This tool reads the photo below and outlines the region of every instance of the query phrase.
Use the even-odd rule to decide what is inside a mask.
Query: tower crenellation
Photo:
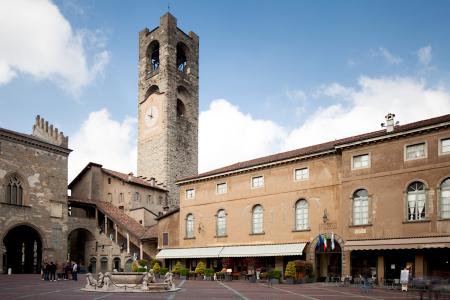
[[[175,183],[178,179],[197,174],[198,166],[198,106],[199,74],[198,70],[199,44],[199,37],[193,31],[187,34],[177,27],[177,19],[169,13],[167,13],[160,18],[160,25],[153,30],[145,29],[139,33],[139,67],[138,98],[138,175],[150,178],[154,177],[158,183],[169,188],[169,206],[178,206],[178,188]]]
[[[37,115],[36,118],[35,123],[33,127],[32,135],[53,144],[64,147],[68,148],[68,137],[64,136],[63,132],[59,132],[58,128],[55,127],[39,115]]]

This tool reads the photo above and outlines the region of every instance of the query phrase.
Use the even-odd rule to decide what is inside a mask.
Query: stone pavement
[[[185,281],[176,280],[176,285],[180,287],[181,291],[170,293],[137,293],[129,294],[84,292],[79,290],[85,285],[85,276],[80,274],[78,282],[70,281],[44,282],[38,275],[0,275],[0,300],[28,299],[63,300],[97,300],[104,299],[108,300],[141,299],[165,299],[169,300],[180,299],[240,299],[244,300],[287,299],[329,300],[350,299],[420,299],[419,295],[416,291],[402,292],[396,290],[380,289],[364,290],[354,287],[338,287],[334,285],[320,283],[293,285],[280,284],[269,287],[265,284],[253,283],[246,281],[219,282],[189,280]]]

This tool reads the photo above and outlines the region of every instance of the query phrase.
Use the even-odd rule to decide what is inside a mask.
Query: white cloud
[[[89,162],[101,163],[104,167],[126,173],[132,172],[136,174],[136,162],[137,158],[136,137],[136,118],[126,117],[123,121],[119,122],[112,119],[106,108],[90,113],[88,119],[84,121],[80,129],[69,140],[70,144],[70,148],[74,150],[69,157],[69,181],[73,179]]]
[[[382,47],[379,47],[380,54],[384,57],[389,64],[399,64],[403,61],[402,60],[399,56],[396,56],[389,52],[386,48]]]
[[[432,57],[432,47],[429,45],[426,46],[421,48],[417,51],[417,55],[420,63],[424,66],[428,66],[430,64]]]
[[[63,89],[76,94],[84,87],[93,81],[103,70],[110,59],[110,53],[104,49],[105,44],[102,33],[98,31],[92,32],[85,30],[74,32],[70,24],[61,13],[56,5],[47,0],[12,0],[10,1],[0,1],[0,38],[2,45],[0,49],[0,85],[9,83],[15,76],[21,73],[29,75],[39,79],[49,79],[60,85]]]
[[[287,90],[285,93],[287,97],[294,106],[294,111],[297,116],[301,115],[306,109],[306,99],[307,101],[306,95],[304,91],[297,89],[293,89],[295,90]]]
[[[290,130],[272,121],[257,119],[240,111],[238,107],[225,100],[216,100],[211,103],[208,109],[200,113],[199,124],[199,168],[201,172],[274,153],[324,142],[380,129],[380,123],[385,121],[384,117],[388,112],[396,113],[396,120],[404,124],[444,114],[450,112],[450,91],[442,87],[429,87],[424,80],[406,77],[388,77],[374,78],[361,76],[356,87],[347,87],[334,83],[320,88],[320,93],[338,98],[346,96],[345,100],[328,106],[319,108],[295,129]],[[70,140],[70,145],[74,152],[70,155],[69,178],[73,178],[89,161],[99,162],[108,168],[124,172],[136,171],[136,120],[129,117],[120,122],[113,120],[106,109],[91,113],[80,129]]]
[[[354,92],[354,89],[352,88],[345,87],[337,83],[333,83],[328,85],[323,85],[314,93],[314,97],[327,96],[333,98],[337,98],[342,100],[346,99],[351,98]]]
[[[210,105],[208,110],[201,112],[199,124],[199,168],[200,172],[223,166],[229,164],[244,160],[252,159],[260,156],[267,155],[279,150],[279,146],[285,138],[286,134],[285,130],[280,126],[269,120],[260,120],[254,119],[251,115],[242,113],[238,107],[233,105],[225,100],[215,100]]]
[[[450,92],[441,87],[433,88],[427,87],[426,81],[405,77],[395,77],[373,78],[363,76],[359,80],[357,88],[350,94],[347,102],[335,104],[319,109],[298,128],[290,132],[282,148],[284,150],[293,149],[376,130],[380,130],[380,123],[384,121],[384,117],[388,112],[396,113],[396,118],[402,124],[408,123],[444,114],[450,112]]]

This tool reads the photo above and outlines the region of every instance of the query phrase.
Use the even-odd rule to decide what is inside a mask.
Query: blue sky
[[[178,25],[183,31],[195,31],[200,37],[200,166],[203,171],[229,163],[371,130],[377,130],[386,113],[395,112],[401,124],[450,112],[449,84],[450,80],[450,1],[185,1],[170,1],[170,11],[178,20]],[[61,0],[52,2],[19,0],[0,3],[0,66],[0,127],[29,133],[36,114],[40,114],[69,135],[73,152],[72,174],[90,159],[121,170],[135,169],[135,122],[137,103],[137,38],[139,30],[158,26],[160,16],[167,12],[168,1],[89,1]],[[103,131],[117,131],[114,141],[108,140],[96,143]],[[69,26],[65,33],[51,31]],[[244,126],[249,132],[234,133]],[[248,150],[242,150],[242,141],[246,141]],[[113,149],[120,148],[114,155],[110,154]],[[23,16],[23,9],[30,15]]]

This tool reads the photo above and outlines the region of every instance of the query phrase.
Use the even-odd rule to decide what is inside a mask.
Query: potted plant
[[[282,273],[280,270],[275,269],[271,271],[269,275],[271,285],[272,284],[278,284],[280,281]]]
[[[285,282],[289,284],[293,284],[296,274],[296,270],[295,263],[294,261],[290,261],[286,266],[284,277],[285,277]]]
[[[172,271],[173,274],[180,276],[181,269],[183,268],[183,267],[180,261],[177,261],[177,262],[173,268]]]
[[[161,276],[165,276],[168,271],[169,271],[168,268],[164,267],[161,267],[160,270],[160,272],[159,272]]]
[[[196,276],[197,274],[197,279],[204,279],[202,278],[205,272],[205,267],[206,269],[205,263],[202,261],[200,261],[197,265],[195,271]]]
[[[205,280],[207,280],[211,281],[214,274],[214,270],[210,268],[206,268],[208,269],[205,269],[205,274],[204,272],[205,278]]]
[[[313,282],[314,280],[314,274],[313,267],[312,263],[308,262],[305,265],[305,278],[307,282]]]
[[[153,270],[155,274],[155,275],[159,277],[160,272],[161,268],[159,263],[157,261],[153,266]]]
[[[189,270],[186,268],[181,268],[180,273],[180,279],[184,279],[184,280],[188,279],[189,274]]]

